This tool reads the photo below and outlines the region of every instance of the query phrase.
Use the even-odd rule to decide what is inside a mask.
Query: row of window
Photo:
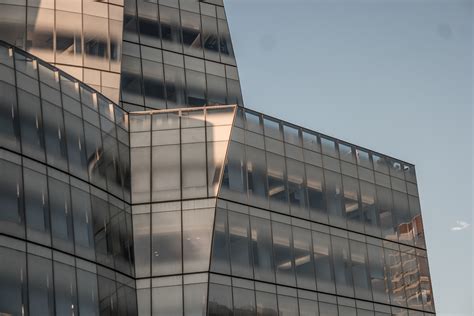
[[[152,115],[131,114],[131,172],[132,200],[134,204],[155,201],[163,201],[209,197],[216,197],[219,186],[231,128],[231,124],[234,114],[234,107],[214,110],[208,108],[206,120],[203,110],[193,111],[186,111],[181,117],[176,113],[153,114],[153,133],[151,129]],[[225,125],[214,126],[212,123],[214,115],[218,121]]]
[[[286,151],[294,146],[303,148],[312,151],[324,154],[325,156],[335,158],[347,163],[356,164],[361,167],[372,169],[380,173],[411,182],[416,183],[416,178],[414,166],[355,146],[296,126],[284,122],[252,111],[247,109],[245,110],[241,109],[237,115],[235,125],[240,128],[245,129],[250,137],[259,139],[263,135],[275,144],[282,142],[293,146],[285,146]]]
[[[228,149],[219,196],[231,200],[286,214],[359,232],[422,247],[425,247],[420,207],[418,197],[399,191],[390,189],[390,184],[373,182],[347,175],[333,168],[321,168],[309,158],[307,163],[237,142],[231,141]],[[255,142],[255,138],[245,138],[250,142]]]
[[[172,8],[171,3],[162,3],[167,1],[160,1],[160,5],[144,0],[130,0],[125,3],[124,32],[124,40],[144,45],[176,52],[236,66],[235,59],[228,26],[223,8],[197,1],[191,1],[180,10],[177,6]],[[186,11],[194,7],[194,12]]]
[[[203,316],[207,315],[216,316],[234,315],[277,316],[385,316],[393,315],[400,316],[428,316],[433,314],[415,310],[334,296],[264,283],[251,281],[235,277],[231,278],[220,275],[205,273],[137,280],[137,299],[140,316],[162,315],[179,316],[186,315]]]
[[[130,199],[129,170],[129,155],[128,114],[103,97],[79,83],[40,63],[36,60],[7,48],[1,47],[0,52],[0,112],[1,130],[0,145],[4,147],[67,172],[110,192],[118,197],[126,200]],[[16,71],[11,67],[15,66]]]
[[[211,271],[261,281],[366,300],[429,311],[433,311],[431,287],[427,259],[424,254],[406,246],[400,251],[397,245],[380,241],[372,238],[367,240],[361,235],[353,234],[349,236],[346,231],[316,226],[311,230],[308,221],[291,222],[286,218],[274,213],[263,213],[256,211],[249,215],[217,208],[213,241],[211,264]]]
[[[70,256],[28,243],[26,246],[8,238],[0,236],[0,256],[2,260],[0,267],[0,315],[39,315],[43,316],[56,315],[85,315],[89,316],[110,315],[137,315],[136,296],[134,281],[110,270]],[[16,249],[8,248],[16,244]]]
[[[182,203],[170,203],[138,206],[133,207],[133,222],[136,278],[155,276],[208,271],[215,209],[215,199],[211,200],[189,201]]]
[[[123,202],[75,178],[63,173],[12,153],[2,150],[0,162],[0,233],[24,239],[90,260],[94,261],[133,276],[132,223],[131,214],[125,210],[125,206]]]
[[[125,42],[122,64],[121,89],[121,101],[137,106],[158,109],[219,104],[243,104],[236,68],[173,53],[151,48],[142,47],[140,51],[138,46]],[[129,107],[130,110],[143,109],[138,107]]]

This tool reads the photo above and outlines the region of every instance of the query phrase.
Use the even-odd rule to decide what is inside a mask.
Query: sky
[[[415,164],[418,180],[437,315],[473,315],[473,189],[473,25],[474,17],[472,0],[224,0],[239,71],[245,106],[294,123],[389,155]]]

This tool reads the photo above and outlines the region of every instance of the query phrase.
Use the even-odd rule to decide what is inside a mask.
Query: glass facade
[[[222,0],[27,0],[0,0],[0,41],[0,74],[0,292],[0,315],[290,315],[374,315],[427,316],[435,313],[415,169],[412,164],[243,108],[237,70]]]
[[[122,71],[121,82],[121,101],[125,109],[132,111],[148,109],[165,109],[222,104],[243,104],[238,74],[228,25],[222,1],[179,0],[125,0]]]
[[[122,48],[122,33],[124,14],[124,5],[123,0],[109,0],[105,1],[85,0],[0,0],[0,39],[25,50],[34,55],[54,65],[99,91],[117,104],[119,97],[119,92]]]

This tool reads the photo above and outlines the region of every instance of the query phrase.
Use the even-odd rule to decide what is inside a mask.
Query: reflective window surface
[[[175,0],[149,1],[141,0],[127,0],[124,6],[124,34],[122,68],[122,91],[121,100],[125,108],[132,110],[177,108],[221,104],[243,104],[238,74],[226,16],[221,1]]]
[[[23,1],[5,1],[0,1],[0,39],[25,50],[32,54],[53,64],[95,88],[115,102],[119,101],[119,75],[121,66],[123,11],[123,1],[103,1],[99,2],[87,0],[66,0],[31,1],[27,4]]]
[[[0,256],[6,260],[0,271],[0,308],[0,313],[12,314],[131,315],[417,315],[432,315],[434,307],[415,172],[413,165],[235,106],[220,106],[126,112],[92,88],[28,54],[7,45],[0,44],[0,189]],[[190,35],[179,30],[176,18],[165,31],[168,38],[160,60],[143,46],[138,51],[147,55],[166,79],[168,74],[179,81],[183,68],[182,61],[170,52],[188,43],[188,53],[216,58],[231,48],[217,25],[216,42],[212,38],[212,27],[193,23],[192,29],[207,31],[207,50],[190,43]],[[223,20],[223,11],[205,1],[197,5],[193,0],[177,2],[169,0],[159,3],[182,17],[182,9]],[[165,84],[147,87],[130,80],[128,97],[135,98],[133,91],[153,91],[156,86],[164,91],[147,95],[154,100],[169,101],[163,96],[173,92],[175,105],[189,96]],[[41,3],[38,10],[49,10],[52,2],[76,12],[81,9],[97,19],[107,14],[98,3],[87,1],[80,7],[59,0]],[[218,65],[193,60],[190,66],[223,75]],[[130,71],[143,72],[142,63],[138,62]],[[157,17],[161,12],[150,9],[146,14]],[[128,46],[127,51],[134,58],[135,51]],[[166,26],[158,23],[159,35]],[[202,97],[201,90],[196,90],[196,98]]]

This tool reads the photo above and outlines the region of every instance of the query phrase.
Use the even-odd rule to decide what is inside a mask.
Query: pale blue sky
[[[246,106],[289,121],[387,154],[416,164],[437,311],[439,315],[473,315],[473,249],[472,226],[457,231],[451,228],[467,226],[456,221],[472,224],[473,210],[472,198],[473,136],[473,5],[471,0],[225,0]]]

